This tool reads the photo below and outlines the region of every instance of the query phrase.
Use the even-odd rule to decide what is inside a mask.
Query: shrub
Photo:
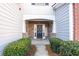
[[[79,54],[79,42],[69,41],[64,41],[58,38],[51,38],[50,41],[51,46],[52,50],[59,54],[59,55],[68,56],[78,56]]]
[[[50,40],[51,45],[51,49],[52,47],[53,49],[56,53],[59,53],[59,49],[60,51],[59,47],[63,44],[62,40],[61,40],[57,38],[54,38]]]
[[[15,41],[9,44],[4,48],[3,55],[6,56],[22,56],[27,55],[31,48],[31,40],[28,38],[22,38],[22,39]]]

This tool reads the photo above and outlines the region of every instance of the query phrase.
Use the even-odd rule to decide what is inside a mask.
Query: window
[[[49,3],[45,3],[46,6],[50,4]]]
[[[35,3],[32,3],[32,5],[35,5]]]
[[[31,3],[31,5],[40,6],[48,6],[50,4],[48,3]]]

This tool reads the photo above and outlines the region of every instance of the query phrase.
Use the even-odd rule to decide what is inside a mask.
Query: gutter
[[[61,6],[65,4],[66,3],[56,3],[52,5],[53,9],[56,9]]]
[[[55,3],[51,6],[53,7],[57,4]]]

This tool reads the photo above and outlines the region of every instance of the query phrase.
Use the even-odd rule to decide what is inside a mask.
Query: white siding
[[[0,55],[3,49],[6,45],[8,43],[18,39],[22,37],[22,18],[21,11],[19,11],[19,7],[18,4],[8,3],[4,4],[0,4]]]
[[[69,38],[69,4],[67,3],[59,7],[55,10],[55,15],[56,27],[56,36],[61,39],[66,40],[70,39]]]
[[[25,15],[52,15],[53,13],[51,5],[52,7],[52,3],[49,3],[49,6],[35,6],[30,4],[33,2],[28,2],[28,3],[21,4],[24,16]],[[34,0],[32,0],[33,1],[34,3]],[[28,8],[28,6],[29,6],[29,7]]]

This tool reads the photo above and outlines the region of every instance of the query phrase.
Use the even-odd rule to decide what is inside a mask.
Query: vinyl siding
[[[22,18],[21,11],[19,11],[19,7],[18,4],[12,3],[5,3],[3,4],[4,3],[0,4],[0,54],[1,54],[3,49],[6,45],[8,43],[16,40],[22,37],[22,33],[21,35],[22,31]]]
[[[56,27],[56,37],[61,38],[59,39],[68,40],[69,38],[69,3],[68,5],[67,3],[59,7],[55,10],[55,15]]]

